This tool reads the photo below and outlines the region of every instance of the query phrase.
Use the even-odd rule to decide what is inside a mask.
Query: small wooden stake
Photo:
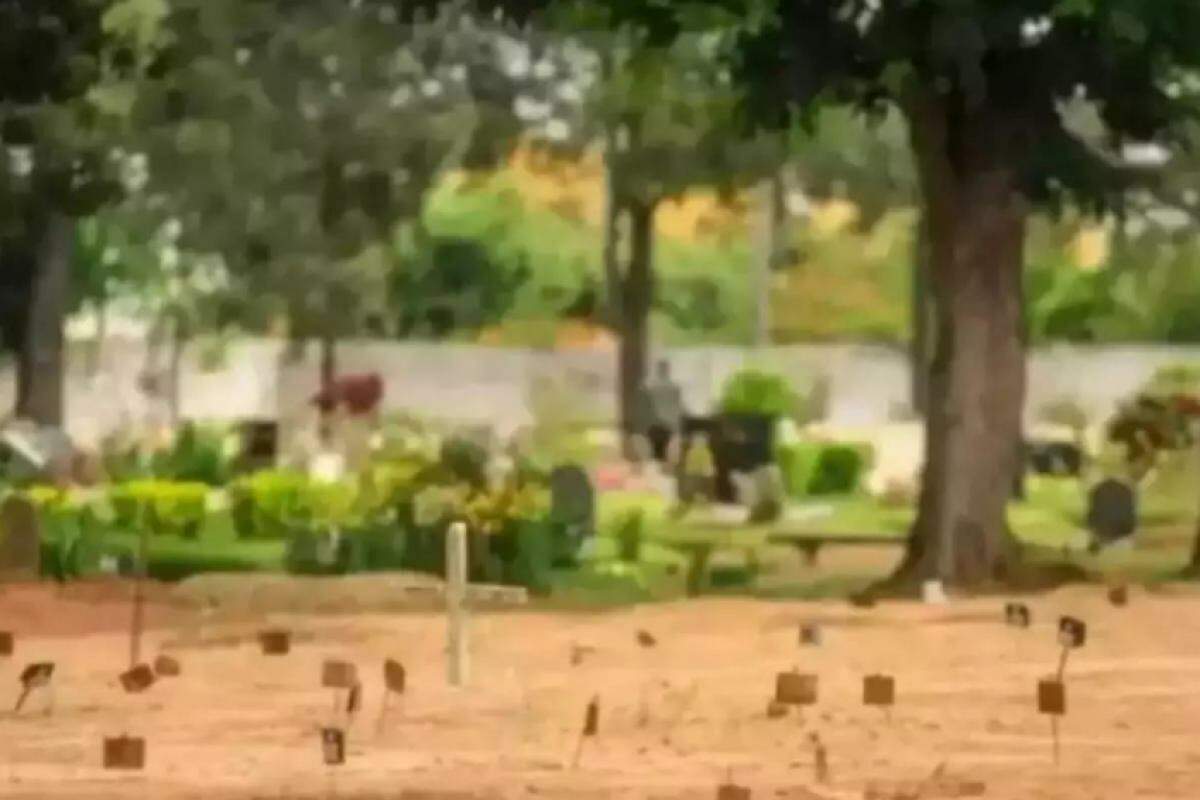
[[[14,652],[14,635],[8,631],[0,631],[0,657],[11,657]]]
[[[594,697],[589,703],[586,710],[584,723],[572,762],[573,769],[578,767],[582,754],[585,741],[598,735],[599,715],[598,697]]]

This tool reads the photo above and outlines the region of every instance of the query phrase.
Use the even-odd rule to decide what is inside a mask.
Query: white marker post
[[[466,596],[468,583],[467,562],[467,525],[463,522],[454,522],[449,526],[446,536],[446,593],[448,632],[447,658],[448,662],[448,680],[451,686],[461,687],[466,684],[468,677],[468,645]]]

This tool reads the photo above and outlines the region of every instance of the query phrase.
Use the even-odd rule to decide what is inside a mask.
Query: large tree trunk
[[[630,259],[621,282],[621,327],[619,339],[619,378],[620,425],[626,441],[634,434],[642,432],[641,395],[647,376],[649,356],[649,317],[653,299],[653,247],[655,203],[641,200],[627,200],[624,205],[630,224]]]
[[[70,268],[73,244],[74,220],[57,212],[49,212],[41,232],[24,341],[18,357],[16,415],[42,425],[62,426],[64,418],[65,343],[64,329],[70,290]]]
[[[1007,528],[1006,509],[1011,493],[1025,391],[1025,367],[1021,333],[1022,275],[1026,204],[1019,192],[1018,175],[994,137],[1003,133],[991,120],[963,118],[947,110],[948,101],[934,100],[916,108],[911,125],[928,215],[930,285],[934,303],[934,356],[929,370],[925,441],[926,455],[917,516],[906,555],[891,584],[906,587],[934,577],[953,587],[977,586],[1009,577],[1016,548]]]
[[[928,378],[933,349],[933,311],[928,275],[929,248],[928,242],[927,216],[923,209],[919,213],[915,228],[912,271],[911,305],[912,321],[912,337],[910,345],[910,358],[911,404],[913,412],[923,419],[927,410]]]

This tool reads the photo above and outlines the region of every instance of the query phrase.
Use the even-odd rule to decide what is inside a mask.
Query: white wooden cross
[[[447,652],[448,680],[451,686],[464,687],[469,679],[470,653],[469,630],[469,601],[480,601],[506,605],[522,605],[527,602],[527,590],[521,587],[471,585],[468,580],[468,551],[467,528],[465,522],[455,522],[449,526],[446,536],[446,570],[445,593],[447,617]]]

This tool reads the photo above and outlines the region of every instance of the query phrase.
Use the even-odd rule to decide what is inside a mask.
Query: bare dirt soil
[[[1190,800],[1200,795],[1200,596],[1182,587],[1169,595],[1132,589],[1128,607],[1112,608],[1098,588],[1077,588],[1027,600],[1035,617],[1031,630],[1004,627],[1001,599],[963,601],[940,607],[893,603],[865,610],[841,604],[704,600],[591,615],[512,610],[475,616],[470,689],[446,687],[444,616],[427,612],[384,615],[217,618],[155,604],[144,650],[149,658],[166,651],[179,658],[183,672],[135,695],[124,694],[116,678],[128,665],[128,586],[114,585],[56,592],[52,587],[8,587],[0,592],[0,627],[17,633],[14,656],[0,659],[0,714],[0,799],[17,800],[328,798],[712,798],[729,777],[759,798],[998,798],[1006,800]],[[318,729],[338,721],[333,691],[320,688],[321,662],[330,657],[354,661],[363,679],[363,707],[348,729],[347,763],[334,769],[322,765]],[[1036,682],[1057,666],[1056,621],[1069,613],[1089,622],[1088,643],[1067,662],[1067,716],[1060,721],[1061,762],[1054,764],[1049,719],[1036,713]],[[818,703],[778,719],[766,714],[777,673],[794,668],[820,676]],[[102,770],[102,740],[123,734],[146,737],[148,763],[138,774]],[[11,713],[23,665],[48,659],[57,663],[54,697],[33,695],[19,715]],[[862,705],[862,678],[874,672],[894,675],[898,702],[890,714]],[[288,656],[261,654],[253,633],[267,624],[290,625],[299,639]],[[398,658],[407,668],[408,690],[383,715],[382,662]],[[599,698],[599,736],[585,743],[578,768],[570,768],[587,705]],[[822,645],[802,648],[797,629],[803,620],[823,623]],[[811,734],[817,734],[829,754],[827,782],[817,780]],[[658,640],[653,648],[638,644],[640,630]],[[572,665],[572,646],[590,648]]]

